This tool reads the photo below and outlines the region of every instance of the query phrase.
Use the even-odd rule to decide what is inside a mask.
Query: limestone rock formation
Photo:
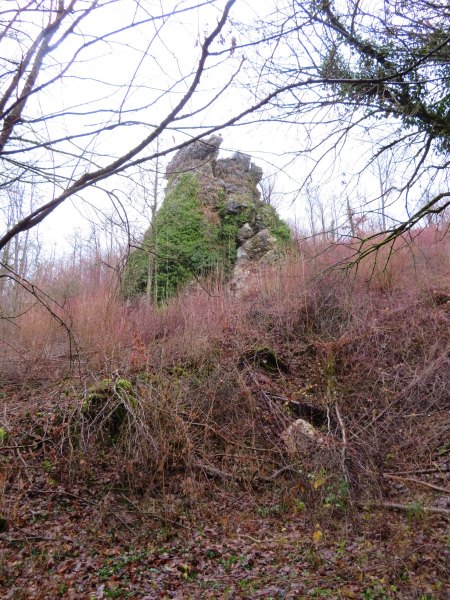
[[[193,143],[177,152],[166,168],[166,175],[167,181],[166,196],[174,189],[179,182],[183,174],[190,173],[194,173],[198,180],[200,199],[205,206],[214,206],[215,200],[221,189],[221,185],[217,180],[214,173],[214,168],[219,152],[219,148],[223,140],[222,136],[212,135],[204,141],[200,140]]]
[[[153,228],[147,232],[143,245],[156,257],[155,262],[160,263],[149,267],[144,250],[134,252],[130,258],[131,288],[135,291],[145,291],[149,272],[154,279],[150,287],[159,287],[158,297],[162,299],[174,293],[179,286],[217,266],[229,273],[232,286],[238,291],[244,289],[247,276],[257,264],[275,262],[280,256],[284,247],[290,240],[290,232],[273,207],[262,202],[258,187],[263,175],[262,169],[253,163],[249,155],[238,152],[228,158],[218,158],[222,137],[215,134],[207,139],[197,141],[179,151],[168,164],[166,171],[167,184],[164,201],[157,214]],[[133,283],[133,277],[138,279],[138,284]]]
[[[281,437],[285,444],[289,455],[294,458],[310,452],[322,443],[322,437],[319,431],[315,429],[313,425],[303,419],[296,419],[286,430],[282,432]]]
[[[183,173],[188,169],[199,171],[205,166],[211,166],[211,162],[216,160],[219,152],[219,148],[223,140],[222,136],[218,135],[213,135],[205,140],[199,140],[185,147],[178,151],[168,165],[166,171],[167,176]]]

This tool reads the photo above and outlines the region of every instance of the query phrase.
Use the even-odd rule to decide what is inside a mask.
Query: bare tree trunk
[[[152,238],[156,240],[157,233],[156,228],[156,215],[157,211],[160,187],[160,176],[159,172],[160,164],[160,159],[158,155],[155,161],[155,172],[153,180],[152,199],[150,208],[151,212],[151,228]],[[157,283],[156,285],[157,264],[156,253],[152,253],[149,247],[148,262],[147,285],[146,293],[148,301],[150,301],[152,296],[152,282],[154,281],[153,289],[154,288],[153,300],[157,304]],[[157,144],[157,154],[159,154],[160,148],[160,141],[158,137]]]
[[[349,226],[350,234],[352,238],[355,237],[356,231],[356,226],[354,218],[354,213],[350,203],[350,200],[347,195],[347,206],[346,204],[348,222]]]

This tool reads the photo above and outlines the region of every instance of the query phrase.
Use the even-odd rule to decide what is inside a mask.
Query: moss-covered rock
[[[133,392],[133,385],[129,380],[119,377],[114,378],[106,378],[90,387],[89,387],[84,396],[81,411],[82,418],[91,423],[95,423],[99,433],[111,443],[115,443],[126,425],[128,421],[128,416],[136,410],[138,406],[138,402]]]
[[[199,199],[199,184],[197,176],[192,173],[186,173],[177,178],[175,184],[171,183],[171,190],[157,213],[155,221],[144,237],[142,248],[133,252],[127,264],[124,280],[124,289],[127,295],[146,292],[148,277],[151,276],[151,295],[162,301],[174,295],[178,289],[196,277],[203,275],[218,265],[224,266],[223,246],[220,240],[220,227],[207,219]]]
[[[5,442],[7,441],[8,437],[8,433],[4,428],[0,427],[0,446]]]
[[[214,269],[230,273],[239,260],[273,262],[280,254],[280,249],[291,241],[290,230],[277,213],[274,207],[261,202],[257,186],[262,176],[262,170],[252,163],[248,155],[237,153],[228,159],[217,159],[221,139],[216,135],[203,142],[197,142],[177,153],[167,168],[168,183],[165,198],[152,226],[146,233],[142,242],[142,247],[131,254],[127,263],[124,276],[124,291],[129,297],[147,291],[160,302],[174,295],[182,286]]]
[[[273,206],[268,204],[260,203],[257,208],[255,220],[257,227],[264,228],[264,227],[268,229],[271,235],[275,237],[281,245],[292,243],[292,238],[291,231],[287,224],[282,220]]]

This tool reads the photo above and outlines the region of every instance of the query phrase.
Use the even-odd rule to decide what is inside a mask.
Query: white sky
[[[27,108],[28,112],[48,114],[54,111],[77,112],[88,102],[92,111],[103,111],[87,117],[68,115],[56,121],[41,124],[43,138],[47,126],[62,135],[78,130],[84,131],[96,123],[110,124],[110,109],[116,111],[118,106],[123,108],[122,120],[140,119],[138,123],[93,138],[81,153],[85,162],[81,165],[69,159],[67,169],[80,172],[87,168],[86,160],[102,166],[147,135],[177,102],[191,80],[179,80],[194,69],[200,51],[199,44],[214,27],[225,1],[218,0],[215,4],[140,28],[134,28],[99,43],[94,43],[78,57],[80,62],[71,69],[68,77],[52,86],[41,96],[38,104],[32,99]],[[306,146],[305,130],[295,125],[261,122],[224,130],[223,152],[240,150],[252,155],[254,161],[263,168],[266,174],[278,173],[277,188],[283,197],[278,209],[285,219],[305,221],[305,197],[297,193],[313,163],[313,158],[293,161],[294,153]],[[347,184],[354,205],[368,194],[377,195],[377,180],[366,174],[363,181],[352,177],[365,163],[365,153],[373,143],[367,135],[363,138],[354,137],[344,154],[324,160],[315,174],[315,184],[323,185],[319,197],[326,205],[327,199],[341,193]],[[131,18],[137,4],[131,0],[119,0],[109,7],[94,13],[82,26],[84,37],[76,36],[67,44],[62,44],[56,55],[56,70],[69,59],[80,43],[95,39],[114,29],[119,28]],[[58,252],[67,246],[65,239],[77,228],[89,228],[84,217],[95,218],[95,213],[77,198],[72,198],[55,211],[41,226],[41,239],[56,245]],[[187,123],[199,127],[225,121],[248,103],[254,91],[232,86],[220,99]],[[196,110],[212,98],[239,65],[242,52],[218,58],[213,69],[206,72],[200,90],[184,110]],[[231,13],[232,19],[248,22],[273,10],[279,0],[238,0]],[[126,178],[133,175],[131,170],[123,175],[101,183],[100,187],[121,191],[120,197],[123,202],[133,186]],[[171,11],[174,7],[195,4],[193,0],[174,1],[145,0],[140,3],[144,9]],[[187,129],[185,134],[174,130],[165,131],[161,139],[162,147],[183,141],[188,133],[195,135],[199,130]],[[93,189],[82,192],[88,202],[108,210],[107,195],[103,192]],[[239,35],[232,26],[226,25],[223,31],[226,48],[233,35]],[[60,147],[66,151],[77,154],[80,149],[68,142]],[[318,125],[314,135],[326,136],[326,127]],[[371,137],[380,139],[383,135],[374,128]],[[138,220],[138,216],[130,209],[130,220]],[[48,188],[41,192],[46,201],[50,192]],[[247,61],[242,69],[252,68],[251,61]],[[127,85],[133,76],[133,88]],[[394,213],[401,214],[401,208],[397,208]],[[48,159],[44,151],[40,158]],[[247,41],[240,38],[238,43]]]

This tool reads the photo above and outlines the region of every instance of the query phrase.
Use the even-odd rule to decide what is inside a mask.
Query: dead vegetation
[[[264,506],[268,518],[280,513],[307,519],[309,526],[336,527],[336,522],[357,520],[360,507],[400,511],[415,518],[431,513],[442,519],[448,516],[449,344],[450,304],[436,301],[436,290],[448,290],[449,257],[447,240],[435,245],[402,248],[385,267],[382,262],[361,264],[358,272],[326,271],[333,257],[328,251],[307,262],[304,253],[278,267],[258,273],[246,296],[237,299],[209,281],[210,294],[192,288],[162,309],[141,302],[125,305],[106,276],[93,284],[80,273],[81,287],[68,297],[60,279],[53,309],[71,326],[77,349],[70,357],[65,333],[39,303],[30,305],[17,320],[2,322],[2,371],[2,519],[5,539],[14,544],[31,533],[26,507],[43,498],[81,504],[107,528],[133,535],[135,524],[144,521],[184,529],[204,511],[206,520],[218,518],[217,508],[225,496],[230,514],[243,502],[252,507]],[[283,432],[299,418],[310,422],[318,433],[318,439],[295,454],[283,440]],[[335,261],[349,249],[335,248]],[[56,280],[46,283],[57,290]]]

